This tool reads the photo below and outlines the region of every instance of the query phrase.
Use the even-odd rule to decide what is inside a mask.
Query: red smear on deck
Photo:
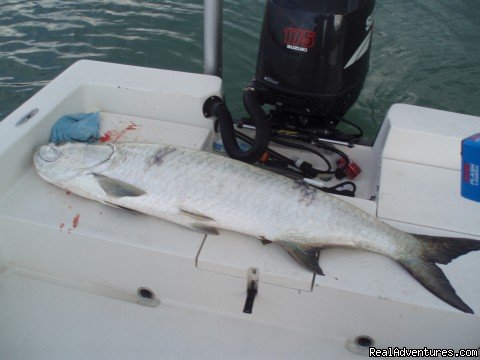
[[[106,142],[110,141],[111,133],[111,131],[107,131],[102,137],[100,137],[99,141],[102,142]]]
[[[131,123],[126,129],[127,130],[136,130],[136,129],[138,125],[132,122]]]
[[[74,218],[72,222],[72,225],[74,229],[78,226],[80,218],[80,214],[77,214]]]
[[[110,130],[106,131],[102,137],[100,137],[99,141],[102,142],[111,142],[113,143],[117,141],[122,137],[129,131],[136,130],[139,125],[133,122],[130,122],[130,123],[127,127],[123,129],[118,131],[116,130]]]

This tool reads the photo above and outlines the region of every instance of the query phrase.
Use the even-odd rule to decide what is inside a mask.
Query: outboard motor
[[[358,98],[367,75],[373,27],[373,13],[375,0],[267,0],[262,32],[260,42],[255,78],[244,94],[244,104],[252,119],[243,124],[255,128],[257,132],[255,142],[248,152],[241,151],[236,140],[231,117],[227,109],[222,107],[217,98],[206,103],[205,112],[216,115],[219,119],[222,138],[226,151],[231,157],[248,162],[256,162],[266,150],[271,136],[284,136],[290,133],[295,139],[312,143],[318,138],[326,138],[352,142],[362,135],[361,130],[356,126],[357,132],[353,134],[339,131],[336,126],[343,121],[352,124],[343,118],[345,114]],[[261,106],[266,104],[271,105],[270,113],[266,115]]]
[[[332,115],[343,116],[358,98],[366,78],[369,66],[369,55],[372,33],[374,0],[269,0],[267,4],[260,43],[254,87],[261,93],[262,102],[276,106],[279,111],[306,116],[317,124]]]

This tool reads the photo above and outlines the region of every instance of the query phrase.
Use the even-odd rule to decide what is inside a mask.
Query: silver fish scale
[[[360,247],[383,253],[387,251],[391,254],[396,248],[396,241],[388,241],[395,229],[388,227],[345,202],[282,176],[263,171],[243,163],[219,156],[193,150],[177,148],[174,152],[167,154],[158,166],[150,168],[156,178],[162,179],[161,187],[155,191],[166,191],[170,199],[175,198],[171,203],[178,207],[171,209],[174,214],[179,208],[200,213],[215,220],[214,227],[229,229],[272,240],[281,240],[312,244],[316,246],[325,245]],[[174,184],[175,191],[171,192],[163,187],[168,179]],[[400,231],[397,236],[405,236]]]

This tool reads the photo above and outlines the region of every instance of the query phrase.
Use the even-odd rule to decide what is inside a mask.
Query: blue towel
[[[92,142],[99,139],[99,112],[87,113],[82,114],[66,115],[57,120],[52,129],[50,141],[56,144],[63,142],[70,142],[74,141],[85,142]]]

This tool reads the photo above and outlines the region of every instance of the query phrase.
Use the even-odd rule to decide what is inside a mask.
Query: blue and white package
[[[475,201],[480,202],[480,133],[467,138],[462,141],[462,168],[461,195],[466,198]]]

